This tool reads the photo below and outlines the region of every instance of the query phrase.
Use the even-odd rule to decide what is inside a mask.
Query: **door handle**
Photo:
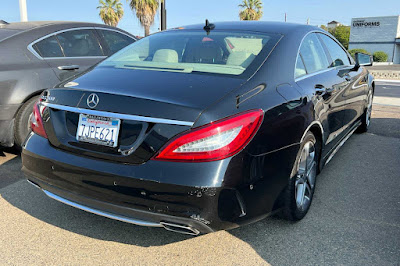
[[[315,85],[315,93],[318,95],[322,95],[326,93],[327,91],[327,90],[323,85],[317,84],[319,85]]]
[[[336,88],[334,87],[330,88],[326,88],[325,86],[318,84],[316,85],[315,86],[315,91],[317,95],[319,95],[332,94],[336,92]]]
[[[79,65],[69,65],[67,66],[58,66],[58,69],[61,70],[75,70],[79,69]]]

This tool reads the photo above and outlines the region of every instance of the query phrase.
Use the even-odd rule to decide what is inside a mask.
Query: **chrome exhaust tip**
[[[160,223],[166,230],[178,233],[196,236],[200,234],[200,231],[196,229],[189,226],[182,225],[166,222],[160,222]]]

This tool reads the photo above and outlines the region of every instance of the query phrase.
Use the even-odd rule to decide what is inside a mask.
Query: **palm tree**
[[[120,4],[120,0],[99,0],[100,7],[99,5],[96,9],[100,9],[99,15],[104,23],[108,25],[116,27],[117,26],[119,21],[122,17],[124,14],[123,8],[121,2]]]
[[[139,21],[144,28],[145,30],[145,36],[148,36],[150,33],[150,28],[154,23],[154,18],[156,14],[159,7],[159,1],[157,0],[126,0],[128,1],[131,9],[136,12],[136,15]]]
[[[262,8],[263,5],[261,0],[243,0],[242,4],[238,6],[244,9],[239,12],[240,21],[241,20],[259,20],[262,16],[263,15]]]

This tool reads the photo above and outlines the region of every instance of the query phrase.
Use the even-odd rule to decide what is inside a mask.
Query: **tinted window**
[[[99,31],[102,36],[107,44],[112,54],[120,50],[130,44],[134,42],[134,39],[131,38],[126,35],[113,31],[107,30],[101,30]]]
[[[311,73],[325,69],[329,67],[329,63],[325,53],[323,47],[318,38],[315,34],[308,34],[303,41],[300,50],[301,55],[304,61],[305,66],[307,70],[307,73]]]
[[[319,34],[326,46],[328,50],[333,62],[332,61],[331,67],[334,67],[344,65],[350,65],[350,62],[346,52],[332,39],[326,35],[322,34]]]
[[[300,54],[299,54],[297,58],[296,66],[295,71],[295,78],[302,76],[306,74],[306,70],[301,57]]]
[[[265,57],[274,46],[280,36],[275,34],[263,34],[247,32],[221,31],[213,31],[208,34],[204,31],[199,31],[178,30],[162,32],[152,35],[137,41],[104,61],[100,66],[110,66],[118,68],[139,69],[149,69],[163,71],[183,72],[188,73],[197,72],[218,74],[239,75],[243,73],[248,67],[259,65],[265,60]]]
[[[61,48],[57,40],[54,36],[51,36],[35,44],[33,47],[37,53],[38,52],[42,57],[62,57],[64,56],[62,52]]]
[[[73,31],[69,31],[58,34],[57,37],[63,49],[64,53],[66,57],[74,57],[95,56],[103,56],[102,49],[101,51],[100,45],[97,38],[94,34],[92,30],[75,30]]]

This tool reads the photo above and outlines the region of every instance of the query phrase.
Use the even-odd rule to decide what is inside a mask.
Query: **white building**
[[[335,21],[332,21],[328,23],[327,26],[327,27],[329,30],[334,29],[337,27],[343,25],[339,22]]]
[[[349,44],[349,49],[361,48],[366,50],[372,54],[377,51],[384,51],[388,56],[388,61],[395,63],[400,64],[400,16],[387,16],[385,17],[375,17],[353,18],[351,24],[351,28]]]

